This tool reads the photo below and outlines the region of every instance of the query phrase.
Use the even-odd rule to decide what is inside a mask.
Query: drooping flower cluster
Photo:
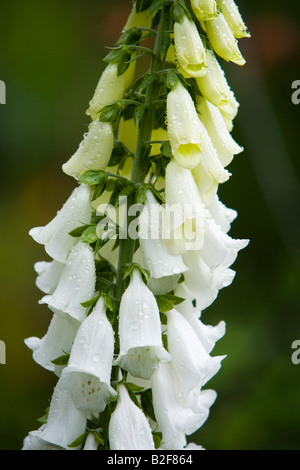
[[[47,226],[31,229],[30,234],[36,242],[43,245],[51,260],[35,263],[37,287],[45,294],[39,302],[49,307],[52,317],[48,330],[42,339],[33,337],[25,340],[36,362],[56,375],[58,379],[47,411],[38,430],[30,432],[24,441],[23,450],[78,449],[90,450],[203,449],[195,444],[187,444],[187,437],[203,426],[216,399],[216,392],[205,386],[219,370],[224,356],[211,356],[215,343],[225,335],[225,321],[213,326],[204,324],[200,313],[213,303],[221,289],[231,284],[236,274],[231,268],[239,252],[249,241],[230,238],[229,231],[237,213],[219,201],[218,187],[231,177],[227,168],[234,157],[243,150],[232,137],[233,121],[237,114],[239,105],[220,65],[219,57],[241,65],[245,63],[236,40],[249,34],[233,0],[182,0],[154,2],[137,0],[120,38],[105,59],[107,63],[87,111],[91,123],[77,151],[63,166],[63,171],[77,181],[78,185],[52,221]],[[150,69],[140,77],[135,76],[135,62],[148,54],[152,57]],[[147,37],[155,41],[152,49],[141,44]]]

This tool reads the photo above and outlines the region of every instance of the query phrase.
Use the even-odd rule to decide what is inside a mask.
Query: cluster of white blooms
[[[30,432],[24,441],[23,450],[98,449],[125,450],[152,450],[203,449],[195,444],[187,444],[187,437],[203,426],[216,399],[216,392],[205,386],[219,370],[224,356],[211,356],[216,343],[226,333],[224,320],[216,326],[203,324],[200,313],[213,303],[221,289],[231,284],[236,274],[231,268],[239,252],[249,241],[233,239],[228,234],[237,213],[223,204],[218,198],[218,186],[231,178],[227,167],[235,156],[243,151],[230,134],[239,106],[216,56],[241,65],[245,62],[238,48],[237,39],[249,35],[233,0],[177,0],[168,6],[174,28],[166,58],[168,67],[173,59],[173,75],[166,80],[165,126],[156,126],[151,131],[152,146],[147,158],[153,163],[158,153],[163,157],[163,144],[170,144],[164,174],[155,174],[153,164],[149,164],[141,212],[138,219],[138,243],[126,271],[122,293],[118,302],[114,295],[116,286],[109,276],[114,270],[118,271],[117,257],[122,249],[114,243],[100,243],[95,232],[95,210],[102,196],[107,203],[118,186],[105,185],[109,176],[123,183],[135,164],[131,158],[121,164],[110,164],[113,151],[120,142],[132,157],[141,131],[136,119],[119,114],[117,134],[114,120],[101,119],[101,112],[125,102],[126,93],[134,81],[136,50],[133,46],[125,68],[121,70],[118,52],[123,49],[119,44],[114,51],[116,60],[111,60],[103,72],[87,112],[91,119],[91,124],[77,151],[63,166],[63,171],[74,178],[79,184],[49,225],[32,229],[30,234],[36,242],[43,245],[51,260],[36,263],[36,285],[45,294],[39,302],[48,306],[53,315],[48,330],[43,338],[32,337],[25,340],[36,362],[56,375],[58,379],[45,420],[38,430]],[[153,12],[148,1],[140,0],[134,6],[123,32],[151,31],[152,20],[164,7],[164,1]],[[127,185],[121,187],[120,195],[143,189],[143,182],[136,186],[130,185],[130,176]],[[197,93],[190,93],[191,79],[197,89]],[[108,271],[102,269],[104,260],[110,263]],[[197,20],[201,25],[205,39],[200,35]],[[152,184],[153,174],[160,189]],[[165,205],[157,196],[164,194]],[[96,193],[104,180],[103,190]]]

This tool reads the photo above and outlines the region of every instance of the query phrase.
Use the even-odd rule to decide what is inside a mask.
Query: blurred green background
[[[209,419],[194,438],[207,449],[300,449],[300,367],[291,363],[292,342],[300,338],[299,271],[300,267],[299,160],[299,140],[300,106],[291,104],[292,82],[300,79],[299,59],[300,39],[299,0],[239,0],[238,4],[252,34],[252,39],[241,39],[240,46],[247,60],[245,68],[223,63],[227,77],[241,105],[239,114],[235,122],[234,137],[246,150],[229,166],[233,176],[220,190],[220,199],[240,213],[230,233],[235,237],[252,239],[249,247],[240,254],[234,266],[237,275],[233,285],[222,291],[213,305],[202,314],[204,322],[212,325],[224,319],[227,324],[227,335],[216,345],[215,354],[227,354],[220,372],[208,385],[219,393]],[[51,316],[46,307],[37,304],[42,295],[35,286],[34,262],[46,259],[43,248],[32,241],[28,234],[30,227],[43,225],[50,221],[75,186],[73,180],[62,173],[61,166],[75,151],[89,122],[85,112],[104,65],[105,46],[114,45],[131,7],[131,0],[116,0],[112,3],[99,0],[14,0],[1,3],[0,60],[0,77],[7,85],[7,105],[0,105],[0,152],[1,156],[0,187],[1,242],[0,247],[0,339],[6,342],[8,364],[0,366],[0,450],[20,449],[25,435],[37,427],[36,419],[42,416],[48,404],[56,378],[33,362],[31,353],[24,344],[24,337],[45,335]]]

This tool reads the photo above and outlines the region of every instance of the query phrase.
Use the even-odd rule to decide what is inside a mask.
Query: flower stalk
[[[244,61],[238,49],[237,40],[249,34],[234,2],[207,0],[136,0],[120,38],[104,59],[106,64],[87,111],[91,123],[78,149],[61,168],[79,184],[57,215],[47,226],[31,229],[30,234],[37,243],[43,244],[52,260],[35,263],[36,285],[45,294],[39,302],[48,306],[53,316],[47,332],[42,339],[32,337],[25,340],[36,362],[57,376],[58,381],[40,427],[25,438],[23,450],[75,449],[80,450],[174,450],[203,448],[187,441],[188,437],[203,426],[216,399],[216,392],[206,388],[206,384],[220,369],[224,356],[210,356],[215,345],[225,334],[225,321],[214,326],[203,324],[202,314],[214,301],[222,289],[230,285],[236,274],[231,268],[239,251],[248,244],[248,240],[233,240],[228,233],[237,214],[219,201],[218,188],[232,176],[226,167],[243,150],[230,135],[239,106],[229,86],[217,56],[243,65]],[[149,70],[136,77],[136,62],[145,57],[150,59]],[[152,37],[153,49],[142,42]]]

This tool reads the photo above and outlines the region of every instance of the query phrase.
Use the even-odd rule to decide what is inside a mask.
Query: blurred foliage
[[[232,179],[219,190],[221,199],[240,213],[230,233],[235,237],[252,239],[249,247],[240,254],[234,266],[237,276],[232,286],[222,291],[214,304],[203,313],[203,321],[211,325],[226,320],[227,334],[217,345],[214,354],[227,354],[220,372],[208,385],[218,391],[218,399],[212,408],[210,418],[193,439],[209,449],[300,449],[300,367],[291,363],[291,343],[300,337],[299,306],[299,171],[298,142],[300,106],[291,103],[291,83],[300,78],[299,57],[300,36],[298,0],[238,0],[238,4],[252,34],[252,39],[244,39],[240,43],[248,63],[241,71],[234,64],[224,64],[228,78],[242,106],[233,131],[236,139],[246,150],[231,163]],[[105,46],[114,45],[130,10],[130,0],[115,0],[113,6],[102,0],[54,0],[41,2],[37,0],[1,2],[1,24],[0,79],[5,81],[7,88],[7,104],[0,107],[1,200],[0,205],[1,227],[0,260],[0,339],[7,343],[7,365],[0,365],[0,449],[19,449],[26,434],[37,427],[36,419],[42,416],[48,404],[56,378],[33,362],[31,352],[24,346],[24,337],[43,336],[49,324],[50,314],[46,307],[38,304],[40,293],[35,286],[34,262],[45,259],[43,247],[37,245],[27,236],[30,227],[47,224],[74,188],[74,182],[62,173],[61,166],[76,149],[89,123],[85,111],[104,66]]]

